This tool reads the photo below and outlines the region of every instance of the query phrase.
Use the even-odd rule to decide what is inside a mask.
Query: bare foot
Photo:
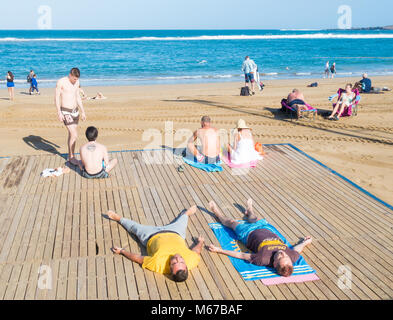
[[[110,210],[106,212],[108,213],[107,214],[110,219],[115,221],[119,222],[121,218],[119,215],[114,212]]]
[[[310,236],[306,236],[303,240],[303,242],[306,246],[310,244],[311,244],[312,241],[312,237]]]
[[[209,209],[214,213],[215,213],[219,210],[216,209],[218,209],[216,204],[213,200],[209,202]]]
[[[247,208],[244,214],[247,216],[248,216],[252,213],[252,209],[253,201],[250,197],[247,201]]]
[[[190,216],[196,213],[197,207],[198,206],[194,205],[188,209],[185,214],[189,216]]]

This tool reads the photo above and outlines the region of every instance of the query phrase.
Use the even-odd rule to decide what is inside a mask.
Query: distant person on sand
[[[32,89],[31,82],[32,84],[32,79],[34,75],[34,71],[32,70],[30,70],[30,72],[27,77],[27,81],[30,85],[29,94],[31,94]]]
[[[331,114],[328,118],[330,120],[334,120],[338,121],[345,108],[345,107],[349,107],[354,101],[356,97],[356,95],[352,90],[352,83],[351,85],[350,83],[346,85],[345,90],[342,94],[339,101],[338,100]]]
[[[360,92],[368,93],[373,90],[372,83],[371,79],[369,79],[367,73],[365,73],[362,75],[362,79],[358,82],[355,83],[355,88],[358,88]]]
[[[38,83],[36,78],[36,74],[34,74],[32,79],[31,80],[31,84],[30,95],[36,90],[39,95],[40,93],[38,89]]]
[[[75,155],[74,154],[77,137],[77,128],[79,121],[79,110],[80,108],[82,120],[85,121],[86,117],[79,91],[79,84],[80,72],[78,68],[72,68],[68,76],[60,79],[57,83],[55,100],[57,111],[59,121],[64,122],[68,132],[68,161],[74,165],[78,165],[79,161],[75,159]]]
[[[255,265],[274,267],[279,275],[287,277],[293,274],[293,265],[298,259],[300,254],[307,245],[311,244],[312,240],[311,236],[304,237],[302,241],[291,249],[281,241],[280,237],[266,228],[267,222],[265,219],[260,219],[255,215],[252,204],[252,199],[247,200],[247,209],[244,214],[247,218],[247,222],[241,223],[233,219],[226,217],[219,209],[214,201],[209,202],[209,208],[223,225],[233,230],[238,238],[252,253],[249,253],[227,250],[211,245],[209,247],[209,251],[227,255],[228,256],[247,261]]]
[[[371,79],[368,78],[368,74],[366,73],[365,72],[362,76],[362,79],[358,82],[355,83],[354,88],[356,88],[362,93],[379,93],[382,91],[391,91],[391,89],[387,87],[379,88],[381,87],[374,87],[373,88]]]
[[[85,100],[89,97],[85,94],[84,89],[83,91],[81,84],[79,87],[79,93],[80,95],[82,100]]]
[[[97,128],[91,126],[86,129],[86,137],[89,142],[84,145],[80,148],[80,154],[81,160],[79,166],[82,172],[82,176],[89,179],[100,178],[105,178],[109,177],[109,172],[115,167],[117,163],[117,159],[113,159],[109,161],[109,158],[107,148],[103,145],[96,142],[98,134]]]
[[[94,100],[107,99],[101,92],[97,92],[96,96],[95,97],[87,98],[88,100],[90,99]]]
[[[335,74],[336,74],[336,63],[334,62],[331,67],[330,70],[331,74],[331,78],[333,79]]]
[[[330,68],[329,61],[327,61],[325,67],[324,78],[329,78]]]
[[[297,117],[300,118],[301,116],[301,110],[307,110],[305,99],[303,93],[301,92],[297,89],[293,89],[291,93],[287,96],[288,104],[289,106],[296,109],[297,113]]]
[[[198,242],[191,250],[186,244],[185,240],[189,216],[195,214],[196,210],[195,204],[170,224],[165,226],[147,226],[139,224],[134,221],[124,218],[112,211],[108,211],[107,215],[111,219],[121,224],[130,234],[135,234],[143,246],[147,248],[147,256],[143,256],[139,254],[128,252],[122,248],[117,247],[113,247],[112,251],[116,254],[122,255],[130,260],[139,264],[145,269],[162,274],[169,274],[175,282],[184,282],[188,277],[188,271],[198,266],[200,259],[200,255],[204,245],[204,237],[198,236]]]
[[[209,116],[203,116],[201,120],[201,128],[196,130],[193,134],[193,136],[189,139],[186,152],[188,157],[191,152],[191,157],[193,156],[196,161],[207,164],[214,164],[220,162],[220,138],[217,129],[211,126],[211,120]],[[195,145],[197,138],[202,143],[201,147]]]
[[[14,86],[15,88],[14,80],[14,76],[12,72],[10,71],[8,71],[6,77],[8,91],[10,100],[14,100]]]
[[[230,155],[230,159],[232,163],[237,164],[242,164],[249,163],[254,161],[263,159],[263,157],[255,150],[254,141],[251,130],[251,128],[247,126],[245,121],[240,118],[235,129],[234,140],[233,146],[228,145],[228,150]]]
[[[242,71],[244,72],[245,76],[245,84],[247,87],[250,82],[251,84],[251,89],[253,96],[255,93],[255,78],[254,74],[256,69],[257,69],[257,66],[253,60],[248,57],[250,56],[246,56],[244,61],[242,65]]]

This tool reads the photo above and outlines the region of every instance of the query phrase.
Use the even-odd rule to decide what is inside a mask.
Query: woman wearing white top
[[[234,137],[234,142],[233,146],[228,145],[228,150],[230,155],[230,159],[232,163],[237,164],[243,164],[252,162],[258,160],[262,160],[263,158],[255,149],[254,145],[254,141],[252,136],[251,129],[248,127],[243,119],[240,119],[237,124],[235,129],[236,131]]]
[[[345,92],[342,93],[340,98],[337,102],[331,114],[328,118],[329,120],[333,120],[338,121],[345,108],[345,107],[349,107],[354,101],[356,97],[356,95],[352,90],[353,87],[351,83],[347,84],[345,88]]]

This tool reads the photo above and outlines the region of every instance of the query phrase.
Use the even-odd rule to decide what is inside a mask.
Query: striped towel
[[[289,277],[284,277],[280,276],[276,273],[274,268],[254,265],[247,261],[235,258],[229,257],[230,261],[238,272],[242,275],[243,279],[249,281],[261,279],[265,285],[272,285],[282,283],[300,282],[318,280],[315,270],[310,267],[301,255],[298,260],[293,264],[294,268],[293,274]],[[247,252],[247,250],[244,245],[237,240],[237,237],[234,231],[226,227],[219,223],[210,223],[209,225],[219,241],[223,249],[227,250]],[[278,231],[274,226],[268,224],[265,228],[277,234],[280,238],[289,248],[293,247]],[[244,221],[240,219],[239,223],[244,223]]]

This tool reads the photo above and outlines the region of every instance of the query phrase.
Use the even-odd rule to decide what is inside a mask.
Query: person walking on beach
[[[79,86],[80,70],[77,68],[72,68],[68,76],[69,77],[64,77],[58,80],[56,87],[55,102],[59,121],[64,123],[68,132],[68,162],[74,165],[79,165],[79,161],[76,159],[74,154],[77,137],[77,128],[79,121],[79,110],[80,108],[82,120],[85,121],[86,117],[79,91]]]
[[[212,244],[208,247],[209,251],[214,252],[250,262],[255,265],[274,267],[280,276],[289,277],[293,272],[293,265],[298,259],[305,247],[311,244],[312,240],[311,236],[304,237],[302,241],[291,249],[281,241],[280,237],[266,228],[267,222],[265,219],[259,219],[254,212],[252,204],[252,199],[247,200],[247,209],[244,214],[247,218],[247,222],[241,223],[233,219],[226,217],[218,208],[214,201],[209,202],[209,208],[223,225],[233,230],[238,238],[252,253],[248,253],[235,251],[225,250]]]
[[[254,74],[256,69],[257,69],[257,66],[253,60],[248,57],[250,56],[246,56],[244,61],[242,65],[242,71],[244,72],[245,76],[245,85],[248,86],[250,86],[247,84],[251,83],[251,90],[253,95],[255,95],[255,78]]]
[[[27,76],[27,83],[31,84],[30,85],[29,92],[30,95],[32,91],[32,84],[31,86],[33,75],[34,77],[34,71],[32,70],[30,70],[30,72]]]
[[[200,256],[204,243],[204,237],[198,236],[198,242],[191,250],[186,244],[185,240],[187,227],[189,216],[195,214],[196,210],[195,204],[170,224],[165,226],[147,226],[139,224],[134,221],[124,218],[112,211],[107,211],[107,215],[110,219],[119,223],[131,234],[135,235],[147,250],[147,256],[128,252],[122,248],[117,247],[113,247],[111,251],[117,254],[122,255],[132,261],[142,265],[142,267],[151,271],[163,274],[169,274],[175,282],[180,282],[185,281],[188,277],[188,271],[196,267],[200,260]]]
[[[15,88],[14,81],[14,76],[12,72],[10,71],[8,71],[6,77],[8,91],[10,100],[14,100],[14,86]]]
[[[37,92],[39,95],[40,93],[38,89],[38,83],[36,78],[36,74],[34,74],[31,80],[30,96],[34,91],[38,91]]]
[[[109,172],[115,167],[117,163],[117,159],[109,160],[107,148],[103,145],[96,142],[98,135],[98,130],[93,126],[91,126],[86,129],[86,137],[89,142],[84,145],[80,148],[80,154],[81,160],[79,166],[82,172],[82,176],[88,179],[101,178],[105,178],[109,177]]]
[[[336,74],[336,63],[334,62],[331,67],[330,70],[331,74],[331,78],[333,79],[335,74]]]
[[[325,67],[324,78],[329,78],[330,68],[329,61],[327,61]]]

